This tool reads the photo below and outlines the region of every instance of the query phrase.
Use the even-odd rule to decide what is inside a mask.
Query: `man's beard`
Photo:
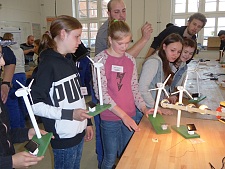
[[[192,36],[196,34],[192,34],[188,29],[187,31],[188,35]]]

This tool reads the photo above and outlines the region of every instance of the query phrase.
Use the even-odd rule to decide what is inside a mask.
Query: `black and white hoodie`
[[[85,134],[85,130],[87,125],[87,120],[79,121],[73,120],[73,110],[79,108],[86,109],[85,101],[80,89],[80,79],[75,63],[72,61],[70,53],[65,57],[58,53],[52,49],[47,49],[41,53],[42,61],[39,66],[36,78],[34,83],[31,89],[32,98],[34,103],[32,106],[35,115],[41,116],[46,131],[53,132],[54,137],[51,141],[52,148],[57,149],[62,149],[71,147],[76,145],[80,143]]]

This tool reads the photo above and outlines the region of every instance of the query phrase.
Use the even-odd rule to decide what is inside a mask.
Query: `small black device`
[[[225,119],[223,118],[219,119],[220,122],[225,123]]]
[[[187,124],[187,127],[188,131],[196,131],[197,130],[194,124]]]
[[[92,108],[96,106],[96,104],[91,101],[90,101],[86,104],[91,108]]]
[[[34,152],[39,146],[39,144],[32,140],[31,140],[23,147],[27,148],[25,149],[32,153],[34,153]]]
[[[194,98],[198,98],[199,97],[199,93],[193,93],[192,96]]]

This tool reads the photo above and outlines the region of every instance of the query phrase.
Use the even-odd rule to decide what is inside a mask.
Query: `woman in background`
[[[221,57],[222,54],[222,58],[224,56],[225,46],[225,30],[220,30],[218,34],[219,37],[221,41],[220,46],[220,51],[223,51],[219,53],[219,57],[218,61],[220,61]]]

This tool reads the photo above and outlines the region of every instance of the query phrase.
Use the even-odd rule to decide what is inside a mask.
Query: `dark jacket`
[[[171,26],[165,29],[156,37],[154,37],[154,41],[152,42],[151,47],[155,49],[158,49],[162,41],[169,35],[173,33],[177,33],[178,34],[182,37],[183,37],[184,32],[187,27],[188,26],[180,26],[182,27],[175,26]],[[194,40],[196,39],[196,35],[193,35],[192,38]]]
[[[3,103],[1,99],[0,100],[0,105],[1,109],[0,116],[0,168],[5,169],[11,169],[12,167],[12,155],[16,153],[15,152],[13,145],[15,143],[21,143],[28,140],[28,129],[14,129],[10,130],[9,123],[8,115],[5,109],[5,105]]]
[[[85,130],[87,125],[87,121],[85,120],[81,122],[79,121],[73,120],[73,110],[79,108],[87,109],[86,108],[84,97],[81,93],[80,88],[80,79],[78,71],[76,66],[72,59],[72,56],[69,54],[64,57],[59,53],[56,52],[52,49],[45,49],[40,55],[43,59],[38,66],[38,70],[36,76],[35,82],[32,86],[31,92],[34,104],[33,105],[34,114],[42,117],[42,121],[47,132],[53,132],[55,139],[51,140],[51,144],[53,149],[64,149],[72,147],[80,143],[83,138],[85,134]]]

